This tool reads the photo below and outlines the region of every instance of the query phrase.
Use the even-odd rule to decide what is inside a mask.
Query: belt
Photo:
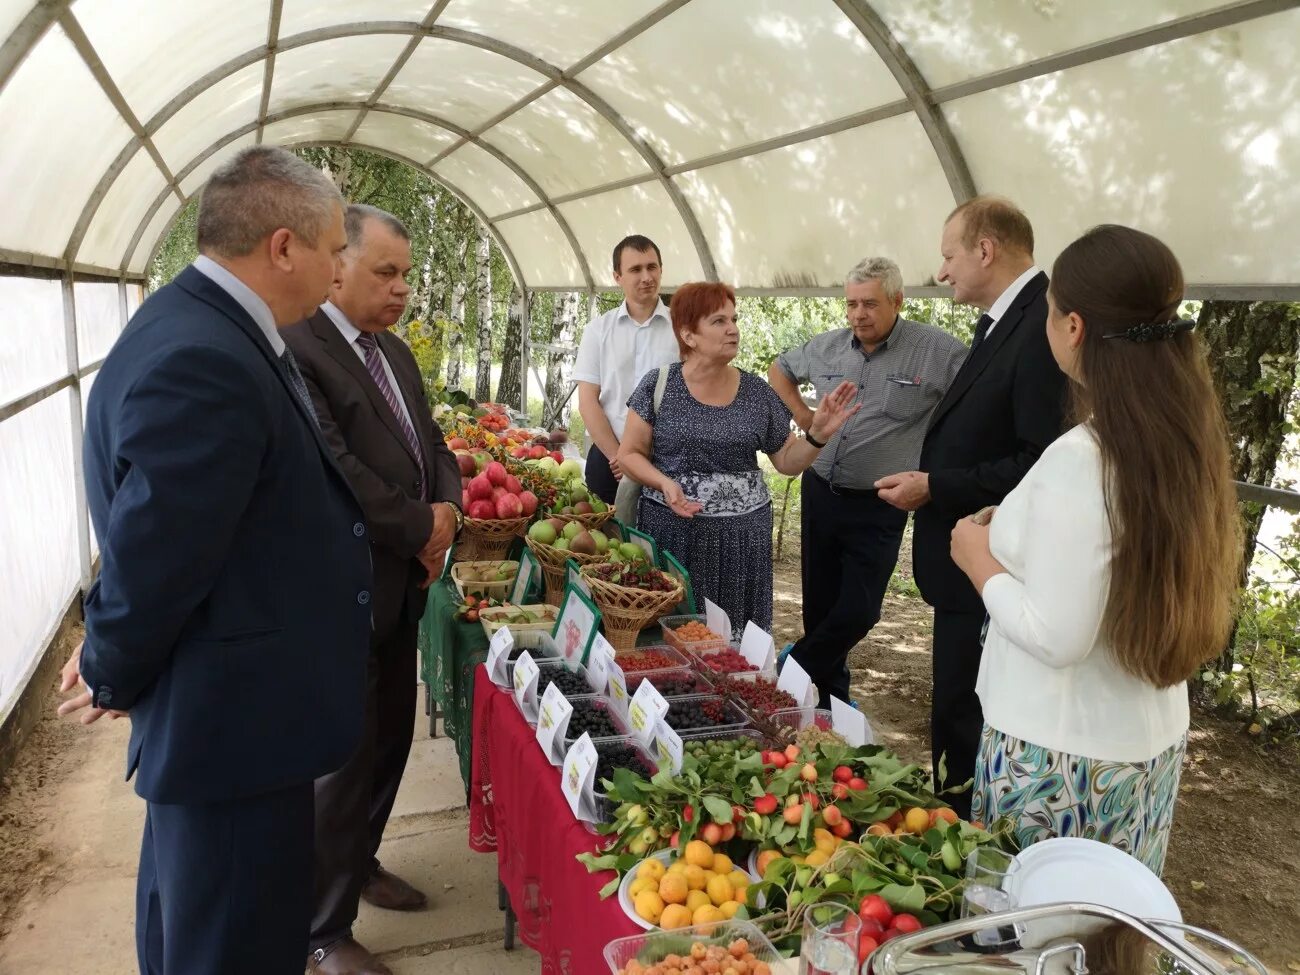
[[[880,500],[876,489],[864,489],[850,488],[833,484],[816,472],[810,469],[807,472],[818,480],[834,495],[855,498],[870,498]]]

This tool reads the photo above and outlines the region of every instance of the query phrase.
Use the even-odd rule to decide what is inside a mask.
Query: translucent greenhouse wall
[[[86,516],[78,447],[83,425],[85,398],[100,364],[142,296],[139,284],[76,280],[69,289],[61,278],[0,277],[0,451],[0,615],[0,719],[11,709],[70,605],[89,580],[98,550]]]

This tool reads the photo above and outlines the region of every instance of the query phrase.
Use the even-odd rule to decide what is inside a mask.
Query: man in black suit
[[[1033,264],[1033,230],[1026,216],[1008,200],[981,195],[957,207],[947,219],[941,239],[942,264],[937,279],[954,287],[954,300],[983,308],[967,359],[931,417],[920,458],[920,470],[891,475],[875,483],[881,498],[901,509],[915,512],[913,558],[915,577],[923,597],[934,609],[933,655],[932,754],[937,783],[942,758],[948,785],[960,785],[972,777],[983,720],[975,687],[982,649],[981,632],[986,612],[979,595],[950,557],[950,535],[957,521],[1004,499],[1062,429],[1066,382],[1052,356],[1045,333],[1047,276]],[[960,815],[969,816],[968,792],[951,799]]]
[[[127,768],[147,806],[137,888],[137,952],[143,975],[301,975],[312,903],[313,780],[343,764],[362,736],[366,658],[372,610],[369,541],[362,509],[317,425],[302,378],[277,329],[310,314],[327,295],[345,241],[342,202],[329,178],[285,150],[263,146],[244,149],[212,175],[203,193],[196,232],[200,258],[143,304],[106,358],[88,400],[84,457],[88,504],[101,549],[101,572],[85,598],[86,639],[63,670],[63,690],[84,682],[85,691],[59,708],[88,724],[107,712],[132,718]],[[329,720],[303,720],[303,703]]]
[[[416,694],[416,635],[429,583],[439,571],[461,521],[459,468],[430,412],[417,362],[403,341],[389,331],[405,311],[411,265],[409,233],[395,217],[374,207],[351,205],[345,211],[347,246],[330,299],[310,318],[284,330],[285,339],[299,361],[325,437],[361,502],[369,528],[374,571],[374,627],[370,643],[366,722],[361,746],[344,766],[316,783],[316,904],[307,969],[329,975],[389,975],[390,970],[351,937],[360,898],[387,909],[417,910],[427,906],[424,894],[380,866],[376,856],[401,780],[412,742]]]

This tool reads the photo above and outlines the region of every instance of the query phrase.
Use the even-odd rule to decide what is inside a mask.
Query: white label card
[[[740,653],[747,661],[759,670],[772,670],[775,665],[775,644],[772,635],[752,621],[748,621],[744,633],[740,647]]]
[[[604,693],[608,683],[609,667],[613,663],[615,653],[613,648],[602,634],[597,633],[589,654],[586,666],[589,684],[596,693]]]
[[[627,721],[630,701],[626,687],[626,678],[621,666],[612,661],[608,666],[607,677],[607,694],[614,703],[621,717]]]
[[[580,662],[590,643],[591,637],[597,626],[597,619],[589,606],[578,595],[566,592],[561,608],[560,615],[554,630],[554,635],[562,655],[567,661]]]
[[[671,768],[674,774],[680,772],[684,753],[684,747],[681,737],[661,717],[656,730],[656,750],[661,768]]]
[[[598,756],[589,734],[585,732],[569,750],[565,757],[561,771],[562,790],[576,819],[594,823],[599,819],[596,813],[594,797],[594,783]]]
[[[631,700],[628,712],[628,721],[634,739],[644,746],[650,746],[656,733],[658,723],[668,710],[668,703],[650,681],[643,680]]]
[[[793,656],[788,656],[785,661],[778,679],[777,685],[778,689],[788,692],[801,707],[812,707],[816,702],[817,691],[808,674]]]
[[[725,610],[718,606],[710,600],[705,599],[706,621],[708,628],[724,640],[731,640],[732,636],[731,620]]]
[[[513,675],[514,695],[516,702],[524,716],[530,722],[535,721],[537,716],[537,699],[536,690],[539,671],[536,663],[528,652],[524,650],[516,661]]]
[[[538,566],[531,550],[525,547],[520,555],[519,566],[511,587],[509,601],[515,605],[522,605],[526,602],[528,590]]]
[[[568,584],[581,591],[591,597],[591,592],[590,587],[587,581],[575,567],[573,563],[569,561],[566,567],[566,580]]]
[[[510,653],[514,645],[514,640],[509,628],[505,626],[498,630],[491,639],[486,664],[489,675],[493,683],[501,687],[508,687],[508,682],[506,672],[506,664]]]
[[[547,688],[542,697],[539,707],[536,738],[544,753],[552,765],[561,765],[564,755],[564,737],[573,708],[556,683],[551,683]]]
[[[833,730],[842,736],[850,746],[857,747],[873,743],[874,737],[865,714],[854,708],[849,704],[832,695],[831,700],[832,724]]]

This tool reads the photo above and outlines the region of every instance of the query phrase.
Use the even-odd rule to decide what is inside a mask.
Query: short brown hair
[[[686,333],[695,333],[701,320],[719,310],[729,301],[734,305],[736,296],[733,287],[719,282],[693,282],[682,285],[673,295],[670,306],[673,331],[677,339],[681,358],[685,360],[690,350],[684,339]]]
[[[973,249],[981,238],[989,238],[998,243],[1001,247],[1032,256],[1034,248],[1034,236],[1031,223],[1024,213],[1008,199],[991,195],[978,195],[956,207],[945,220],[945,225],[960,214],[964,219],[961,243],[968,250]]]
[[[1129,227],[1101,224],[1063,249],[1052,270],[1049,293],[1059,315],[1078,314],[1086,326],[1077,364],[1079,382],[1071,383],[1073,421],[1090,425],[1100,449],[1106,507],[1113,535],[1110,585],[1101,629],[1123,671],[1158,688],[1167,688],[1186,680],[1224,649],[1231,631],[1243,553],[1226,424],[1198,335],[1184,330],[1162,340],[1135,342],[1119,336],[1133,325],[1177,321],[1185,277],[1172,251],[1159,239]]]

